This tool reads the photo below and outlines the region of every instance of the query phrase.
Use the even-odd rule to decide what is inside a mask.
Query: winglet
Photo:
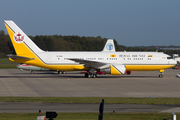
[[[108,39],[105,45],[103,50],[101,51],[104,52],[115,52],[114,40],[112,39]]]

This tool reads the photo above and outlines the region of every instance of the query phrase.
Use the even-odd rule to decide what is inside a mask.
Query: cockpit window
[[[174,59],[171,57],[167,57],[167,59]]]

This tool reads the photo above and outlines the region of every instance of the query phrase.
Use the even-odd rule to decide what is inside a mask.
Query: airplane
[[[128,71],[158,71],[160,72],[159,77],[161,78],[163,77],[164,69],[166,69],[172,67],[176,64],[176,61],[174,60],[168,55],[161,52],[125,52],[127,51],[121,52],[116,52],[112,44],[108,43],[105,47],[103,51],[97,52],[77,52],[73,51],[69,52],[65,51],[44,51],[39,48],[17,25],[11,20],[5,20],[4,23],[9,34],[12,43],[16,52],[16,55],[8,55],[9,59],[10,60],[14,62],[32,65],[48,69],[62,71],[60,70],[67,71],[88,71],[88,73],[85,73],[85,77],[88,78],[93,78],[97,77],[96,73],[97,71],[104,72],[107,74],[116,75],[123,75]]]

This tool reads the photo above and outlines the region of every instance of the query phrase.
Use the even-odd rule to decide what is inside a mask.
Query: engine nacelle
[[[106,69],[101,69],[100,72],[104,72],[106,74],[110,74],[110,67]]]
[[[125,74],[126,70],[126,69],[125,65],[109,65],[111,66],[107,69],[103,69],[99,71],[103,72],[107,74],[116,75],[121,75]]]

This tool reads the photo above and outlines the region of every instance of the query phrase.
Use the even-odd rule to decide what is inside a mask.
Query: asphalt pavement
[[[58,113],[98,113],[99,111],[99,105],[101,104],[86,104],[68,103],[45,103],[27,102],[0,102],[0,113],[38,113],[39,110],[41,110],[43,114],[44,113],[47,111],[55,111]],[[178,106],[174,105],[153,105],[135,104],[104,104],[104,113],[113,113],[113,111],[117,113],[139,113],[158,112],[167,112],[171,113],[173,109],[175,109],[177,110],[173,112],[180,112],[180,110]]]

